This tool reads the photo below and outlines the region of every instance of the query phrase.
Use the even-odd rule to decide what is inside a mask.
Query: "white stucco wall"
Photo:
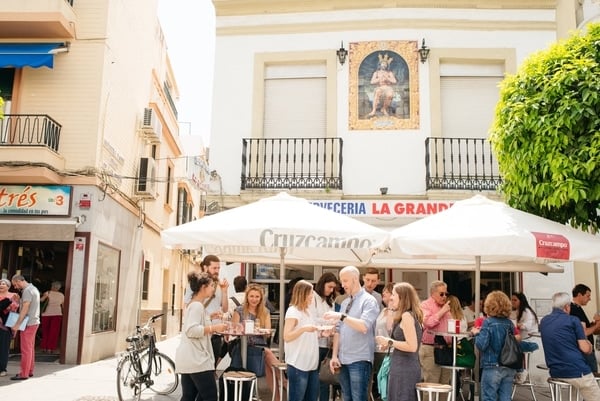
[[[515,49],[517,64],[535,50],[544,48],[555,40],[556,34],[552,29],[533,28],[526,30],[523,26],[554,22],[554,10],[491,10],[381,9],[377,10],[359,10],[301,14],[267,15],[217,18],[217,29],[213,116],[210,158],[211,169],[216,169],[222,177],[224,194],[234,195],[240,193],[241,158],[241,139],[252,135],[255,54],[269,52],[336,51],[342,39],[348,49],[348,43],[385,40],[426,40],[429,48]],[[337,84],[337,110],[336,123],[337,137],[343,138],[343,191],[345,195],[378,195],[380,187],[387,186],[391,194],[420,195],[425,193],[425,138],[431,135],[431,97],[428,64],[419,64],[420,128],[413,130],[389,131],[348,131],[349,82],[348,63],[342,67],[337,64],[337,75],[327,79],[335,79]],[[219,34],[219,30],[274,24],[300,24],[323,21],[353,21],[361,23],[382,19],[389,20],[397,17],[399,21],[411,18],[427,20],[465,21],[504,21],[515,25],[515,29],[489,30],[484,29],[436,27],[432,29],[402,28],[400,21],[398,28],[350,30],[298,33],[256,34]]]

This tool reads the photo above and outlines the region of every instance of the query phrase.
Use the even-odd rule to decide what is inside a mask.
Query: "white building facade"
[[[571,0],[474,0],[420,1],[334,0],[309,2],[296,0],[249,1],[213,0],[216,14],[216,53],[210,163],[219,179],[220,192],[209,197],[210,202],[219,204],[219,209],[234,207],[283,190],[332,207],[339,207],[339,211],[390,230],[431,213],[455,201],[480,193],[501,200],[498,186],[502,180],[487,139],[499,94],[498,85],[506,74],[514,73],[526,57],[565,37],[597,9],[596,3]],[[585,282],[598,294],[598,269],[567,266],[561,276],[546,277],[538,273],[490,273],[481,281],[491,289],[522,291],[542,304],[556,291],[570,291],[576,282]],[[421,289],[420,296],[427,297],[428,282],[440,278],[448,282],[450,290],[466,301],[474,291],[471,273],[433,271],[426,273],[407,270],[382,272],[382,281],[409,281]],[[287,276],[289,280],[298,274],[315,281],[323,270],[318,266],[305,269],[294,267]],[[250,268],[250,277],[258,280],[263,267]],[[377,81],[378,70],[388,74],[387,82]],[[590,305],[590,314],[598,307]]]

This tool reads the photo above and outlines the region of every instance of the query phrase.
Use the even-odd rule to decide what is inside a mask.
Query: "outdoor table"
[[[259,336],[270,335],[273,331],[273,329],[256,329],[251,333],[246,333],[242,330],[237,330],[225,331],[219,332],[219,334],[226,335],[234,337],[240,337],[240,350],[242,362],[242,366],[245,370],[247,366],[247,354],[248,340],[248,336]]]
[[[432,334],[447,337],[452,337],[453,351],[453,359],[452,366],[448,366],[442,365],[442,368],[451,369],[452,371],[451,384],[452,388],[451,397],[452,401],[456,401],[456,371],[466,368],[456,366],[456,355],[457,343],[459,338],[463,338],[471,336],[470,332],[453,333],[449,332],[431,332]]]

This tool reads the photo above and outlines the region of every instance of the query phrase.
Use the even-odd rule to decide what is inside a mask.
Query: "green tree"
[[[532,55],[522,64],[516,74],[507,77],[501,82],[500,96],[490,137],[504,182],[501,187],[507,203],[516,208],[560,222],[587,229],[598,230],[600,221],[598,213],[600,201],[600,69],[600,25],[589,25],[586,32],[577,32],[567,39],[554,44],[549,48]]]

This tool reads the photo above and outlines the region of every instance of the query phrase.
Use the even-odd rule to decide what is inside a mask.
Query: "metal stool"
[[[513,399],[518,386],[524,386],[529,387],[531,393],[534,401],[538,401],[537,400],[534,390],[534,385],[531,381],[529,369],[530,363],[530,357],[532,352],[524,352],[525,357],[524,360],[524,369],[526,369],[527,374],[526,379],[523,383],[519,383],[513,382],[513,386],[512,390],[511,399]]]
[[[562,397],[564,389],[568,390],[568,400],[572,401],[573,388],[571,384],[557,379],[552,378],[548,378],[548,383],[550,388],[551,396],[552,401],[563,401],[563,397]],[[575,401],[579,400],[579,393],[578,388],[575,392],[576,396],[575,397]]]
[[[284,362],[274,363],[271,367],[272,374],[273,376],[273,380],[275,381],[274,385],[277,386],[277,376],[276,372],[279,371],[279,401],[283,401],[283,392],[284,374],[287,369],[287,364]],[[273,391],[272,396],[272,401],[275,401],[275,391]]]
[[[453,390],[451,385],[442,384],[436,383],[429,383],[423,382],[416,384],[417,397],[418,401],[422,401],[421,395],[424,393],[428,394],[428,401],[434,401],[433,395],[435,394],[435,401],[439,401],[439,394],[448,394],[448,399],[450,399],[451,394]]]
[[[251,387],[250,389],[248,401],[252,401],[253,396],[255,387],[256,386],[257,378],[255,374],[251,372],[235,371],[231,371],[223,373],[224,392],[224,396],[227,401],[228,397],[228,381],[233,382],[234,386],[234,401],[242,401],[243,391],[243,382],[250,382]]]

